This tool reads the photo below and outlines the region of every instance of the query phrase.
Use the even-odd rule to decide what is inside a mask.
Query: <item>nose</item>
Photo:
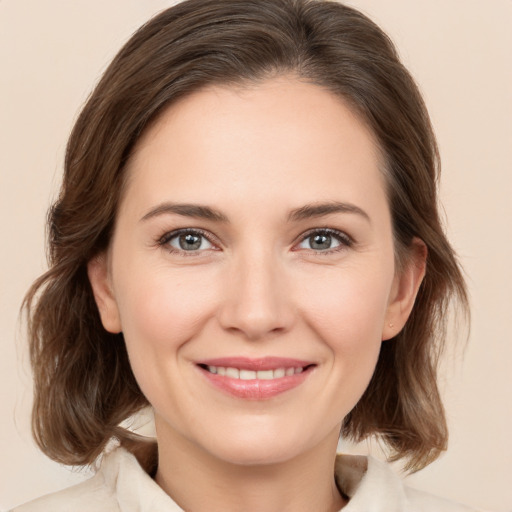
[[[294,315],[293,301],[287,283],[287,278],[281,265],[268,254],[241,255],[230,267],[223,291],[222,304],[219,311],[219,322],[224,329],[241,335],[249,340],[257,340],[288,331],[293,323]]]

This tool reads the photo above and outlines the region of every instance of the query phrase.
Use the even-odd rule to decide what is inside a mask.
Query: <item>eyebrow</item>
[[[149,210],[140,220],[145,221],[164,214],[175,214],[183,216],[208,220],[225,223],[229,222],[228,217],[218,210],[207,206],[187,203],[177,203],[165,202]],[[347,213],[360,215],[371,224],[370,216],[363,210],[357,206],[352,204],[343,202],[332,201],[325,203],[316,203],[308,204],[293,210],[288,215],[288,221],[297,221],[324,216],[336,213]]]
[[[228,218],[224,214],[219,211],[207,206],[184,203],[170,203],[166,202],[155,207],[148,211],[141,219],[142,222],[163,214],[175,214],[183,216],[209,220],[219,222],[228,222]]]
[[[291,211],[288,217],[289,221],[296,221],[323,216],[336,213],[346,213],[355,214],[361,216],[371,224],[371,220],[368,214],[362,209],[357,206],[350,203],[331,201],[333,202],[321,203],[314,203],[306,205]]]

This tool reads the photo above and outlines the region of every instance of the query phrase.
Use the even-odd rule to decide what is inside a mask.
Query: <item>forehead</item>
[[[276,201],[310,202],[312,193],[319,200],[338,200],[335,191],[358,198],[373,193],[383,193],[384,187],[378,147],[371,131],[342,99],[323,88],[291,77],[281,77],[254,84],[239,86],[210,86],[189,95],[167,108],[139,140],[128,166],[128,192],[135,190],[148,201],[169,200],[162,195],[171,194],[175,200],[198,200],[210,203],[221,189],[229,187],[232,195],[267,198],[274,195]]]

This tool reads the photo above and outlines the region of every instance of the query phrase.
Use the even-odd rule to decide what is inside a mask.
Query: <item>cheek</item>
[[[366,388],[373,374],[378,358],[382,341],[382,334],[391,283],[391,272],[380,270],[373,272],[359,272],[355,269],[334,274],[324,282],[322,293],[303,294],[303,317],[327,349],[328,358],[333,367],[333,382],[335,387],[340,390],[339,399],[344,407],[343,411],[344,415],[355,405]]]
[[[137,271],[136,267],[127,267],[125,276],[119,276],[119,286],[116,290],[124,337],[133,370],[143,390],[149,375],[155,376],[160,373],[164,376],[168,373],[169,366],[177,357],[182,347],[198,333],[211,315],[214,302],[213,297],[213,286],[205,287],[201,272],[190,273],[162,268],[149,268],[145,265],[146,271]]]
[[[380,343],[392,280],[391,273],[379,268],[370,273],[367,267],[363,272],[357,269],[335,270],[323,279],[323,286],[318,286],[318,293],[303,293],[302,300],[304,316],[311,325],[336,347],[342,348],[350,352],[357,351],[367,344]]]

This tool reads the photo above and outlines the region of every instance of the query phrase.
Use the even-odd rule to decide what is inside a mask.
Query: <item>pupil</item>
[[[314,249],[329,249],[331,245],[331,236],[323,234],[321,235],[316,235],[312,237],[311,238],[311,247]]]
[[[195,250],[200,248],[201,244],[201,237],[197,235],[191,234],[184,234],[179,237],[179,244],[181,249],[186,250]]]

